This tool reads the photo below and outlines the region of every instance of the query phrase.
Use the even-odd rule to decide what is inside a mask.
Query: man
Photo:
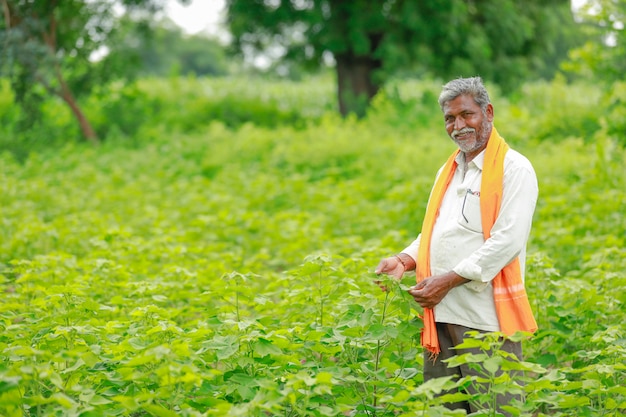
[[[407,291],[424,309],[424,327],[421,344],[425,347],[424,380],[448,375],[467,376],[473,373],[468,367],[448,368],[444,360],[464,352],[452,349],[462,342],[466,332],[474,330],[485,332],[499,331],[507,335],[520,331],[534,332],[537,328],[524,288],[525,252],[538,193],[537,179],[531,164],[525,157],[508,147],[493,125],[494,109],[480,77],[454,79],[444,86],[439,98],[447,133],[459,148],[439,171],[430,196],[421,232],[417,239],[398,255],[381,260],[374,272],[399,278],[407,271],[416,269],[417,284]],[[521,345],[506,339],[502,349],[512,353],[521,359]],[[457,403],[449,406],[475,412],[475,407],[467,403]],[[510,402],[511,396],[500,396],[498,408]]]

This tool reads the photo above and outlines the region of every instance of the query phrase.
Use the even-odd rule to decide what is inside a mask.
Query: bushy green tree
[[[283,59],[309,66],[315,66],[334,58],[337,77],[339,108],[343,115],[353,111],[361,115],[386,78],[399,72],[418,74],[430,73],[443,78],[479,74],[489,81],[497,82],[505,88],[514,88],[524,79],[551,76],[577,38],[574,34],[575,26],[569,0],[529,0],[522,2],[510,0],[279,0],[227,0],[228,22],[237,49],[248,54],[278,54]]]
[[[114,71],[98,71],[92,55],[105,44],[107,39],[117,29],[114,8],[119,5],[136,17],[149,17],[164,7],[164,0],[64,0],[30,1],[0,0],[3,16],[0,20],[0,70],[10,78],[17,102],[24,107],[25,125],[31,124],[36,120],[42,100],[47,96],[56,96],[68,105],[79,124],[84,138],[93,142],[98,142],[97,135],[80,106],[78,97],[90,91],[96,85],[101,85],[117,75]]]
[[[569,60],[563,63],[562,67],[568,74],[585,79],[592,79],[603,93],[603,100],[608,111],[597,115],[596,119],[602,127],[593,138],[600,143],[605,135],[626,147],[626,83],[624,76],[626,69],[626,0],[586,0],[577,13],[588,39],[584,45],[571,51]]]
[[[611,83],[618,80],[623,80],[626,69],[626,0],[586,0],[577,12],[578,17],[583,25],[589,38],[585,44],[571,52],[569,61],[563,67],[568,71],[579,75],[595,77],[600,81]]]
[[[200,76],[215,76],[226,75],[229,71],[229,60],[226,53],[226,49],[218,40],[201,34],[193,35],[186,35],[181,28],[169,19],[165,19],[149,22],[139,22],[130,18],[122,18],[120,22],[120,30],[107,41],[108,53],[101,62],[103,66],[116,68],[120,71],[132,75],[153,75],[162,76],[174,73],[187,75],[192,74]]]
[[[226,75],[229,70],[229,60],[226,54],[225,49],[219,42],[201,35],[192,36],[180,38],[176,55],[178,62],[180,62],[180,71],[184,74],[209,75],[213,76],[220,75]]]

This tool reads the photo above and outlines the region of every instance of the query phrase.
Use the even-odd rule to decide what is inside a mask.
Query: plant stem
[[[239,302],[239,286],[237,282],[236,283],[236,316],[237,322],[240,322]]]
[[[378,373],[380,360],[381,350],[381,339],[377,339],[377,344],[375,360],[375,379]],[[381,325],[384,325],[384,322],[388,303],[389,293],[388,290],[385,294],[385,301],[384,299],[383,309],[380,322]],[[373,390],[373,407],[375,408],[377,405],[377,386],[375,383]]]
[[[324,306],[324,301],[322,289],[322,269],[320,269],[319,276],[318,284],[318,288],[320,300],[320,326],[323,326]]]

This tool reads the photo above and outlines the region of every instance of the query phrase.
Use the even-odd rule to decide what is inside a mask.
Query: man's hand
[[[421,307],[426,308],[434,308],[447,294],[452,288],[463,284],[469,281],[469,280],[460,276],[452,271],[444,274],[428,277],[409,289],[408,292]]]
[[[397,256],[382,259],[376,268],[374,272],[378,275],[385,274],[391,276],[396,280],[400,281],[405,271],[405,267]],[[375,280],[374,283],[378,285],[385,292],[389,290],[380,280]]]

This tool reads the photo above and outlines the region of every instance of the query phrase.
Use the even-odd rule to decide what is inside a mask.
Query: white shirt
[[[505,156],[502,204],[488,241],[483,238],[479,199],[485,150],[466,165],[462,152],[457,157],[458,166],[444,195],[432,233],[430,254],[431,274],[438,275],[452,271],[471,281],[463,285],[453,288],[434,309],[435,321],[455,324],[486,331],[500,331],[494,303],[492,280],[502,268],[519,256],[522,278],[524,279],[526,245],[529,235],[538,194],[537,177],[531,164],[524,156],[510,148]],[[402,251],[416,260],[421,234],[414,242]],[[436,176],[441,175],[441,168]]]

